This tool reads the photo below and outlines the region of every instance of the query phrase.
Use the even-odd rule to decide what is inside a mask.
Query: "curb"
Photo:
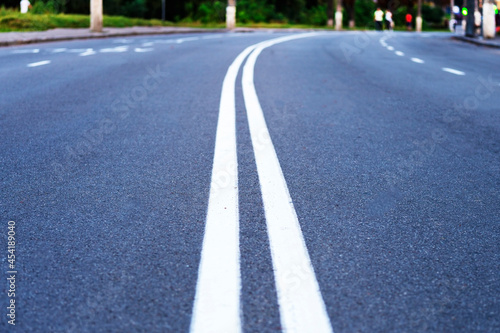
[[[71,36],[57,36],[37,37],[5,41],[0,41],[0,47],[48,42],[77,40],[94,39],[100,39],[118,37],[136,36],[145,35],[160,35],[181,34],[204,33],[220,33],[227,32],[230,30],[224,29],[195,29],[191,30],[169,31],[138,31],[122,32],[100,33],[94,33],[90,32],[86,34]]]
[[[500,43],[486,41],[482,39],[478,39],[470,37],[460,36],[452,36],[451,38],[455,40],[462,41],[480,46],[488,47],[493,48],[500,48]]]

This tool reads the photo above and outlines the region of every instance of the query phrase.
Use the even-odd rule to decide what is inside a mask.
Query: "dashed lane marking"
[[[139,53],[141,53],[150,52],[154,50],[153,48],[136,48],[135,47],[134,52]]]
[[[109,48],[105,48],[100,50],[99,52],[104,53],[120,53],[128,51],[129,46],[117,46],[119,47]]]
[[[442,68],[443,71],[448,72],[453,74],[462,76],[465,75],[465,72],[464,72],[450,68]]]
[[[97,53],[91,48],[89,49],[88,49],[84,52],[80,53],[79,56],[87,56],[94,55]]]
[[[12,53],[15,54],[35,54],[40,52],[40,49],[29,49],[25,50],[23,49],[21,50],[13,50]]]
[[[49,60],[43,60],[45,61],[41,61],[33,63],[28,64],[27,67],[36,67],[46,65],[52,62]]]

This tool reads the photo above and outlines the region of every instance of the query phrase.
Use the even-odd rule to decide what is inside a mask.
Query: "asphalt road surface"
[[[243,33],[154,36],[52,43],[0,48],[0,250],[2,282],[0,331],[45,332],[500,332],[500,51],[452,41],[447,34],[374,33],[346,32],[301,34]]]

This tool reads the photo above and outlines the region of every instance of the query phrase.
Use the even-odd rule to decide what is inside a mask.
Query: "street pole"
[[[103,8],[102,1],[104,0],[90,0],[90,30],[94,32],[102,32],[103,24]]]
[[[475,4],[475,0],[467,0],[467,10],[466,27],[466,31],[465,35],[468,37],[474,37],[475,35],[474,31],[475,29],[474,18]]]
[[[416,30],[417,32],[421,32],[422,30],[422,24],[423,22],[421,14],[422,2],[422,0],[418,0],[418,7],[416,21]]]
[[[342,10],[342,0],[337,0],[337,6],[335,16],[335,30],[340,31],[338,30],[342,30],[342,21],[343,17]]]
[[[236,25],[236,0],[228,0],[228,5],[226,9],[226,28],[229,29],[234,29]]]
[[[165,21],[166,11],[166,5],[165,1],[167,0],[162,0],[162,19],[163,23]]]

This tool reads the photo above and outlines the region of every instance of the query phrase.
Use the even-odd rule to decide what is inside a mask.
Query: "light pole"
[[[226,9],[226,28],[229,29],[234,29],[236,24],[236,1],[234,0],[228,0],[228,5]]]
[[[102,1],[104,0],[91,0],[90,3],[90,30],[94,32],[102,32],[103,24],[103,8]]]
[[[465,35],[468,37],[474,37],[475,35],[474,31],[475,29],[474,15],[475,7],[475,0],[467,0],[467,8],[466,27],[466,31]]]

